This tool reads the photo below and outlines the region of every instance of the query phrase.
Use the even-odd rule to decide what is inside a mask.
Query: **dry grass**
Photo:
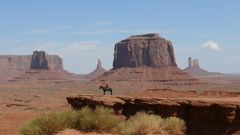
[[[73,121],[72,122],[74,114],[73,116],[74,111],[66,111],[62,112],[56,112],[49,114],[43,114],[37,117],[30,122],[24,125],[22,129],[21,130],[21,134],[24,135],[53,135],[59,131],[69,128],[70,128],[74,125],[72,125]]]
[[[155,134],[166,135],[179,134],[184,134],[185,129],[186,129],[184,121],[180,119],[175,117],[171,117],[166,119],[164,119],[157,115],[148,114],[144,113],[138,113],[130,118],[131,119],[125,120],[121,119],[114,115],[112,110],[107,108],[102,107],[98,107],[94,110],[87,107],[85,107],[77,111],[72,110],[68,111],[56,112],[48,114],[43,114],[37,117],[30,122],[24,125],[21,131],[21,135],[53,135],[60,131],[62,131],[68,128],[76,129],[82,131],[89,132],[116,133],[120,133],[126,135],[140,135]]]
[[[177,135],[184,134],[185,130],[185,123],[184,121],[180,119],[175,117],[171,117],[166,119],[164,119],[159,116],[150,114],[142,113],[137,113],[136,115],[132,117],[128,120],[126,122],[122,127],[122,133],[125,135],[146,135],[150,134],[169,135]]]

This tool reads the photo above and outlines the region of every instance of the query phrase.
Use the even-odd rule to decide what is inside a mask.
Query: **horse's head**
[[[99,89],[102,89],[104,87],[101,85],[100,84]]]

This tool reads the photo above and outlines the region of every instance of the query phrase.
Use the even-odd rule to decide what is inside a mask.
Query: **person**
[[[109,84],[107,82],[105,86],[106,88],[107,90],[109,88]]]

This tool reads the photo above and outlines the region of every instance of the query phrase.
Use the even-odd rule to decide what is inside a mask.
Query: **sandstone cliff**
[[[48,66],[48,62],[46,57],[46,53],[43,51],[34,51],[32,56],[31,65],[31,69],[46,69],[50,68]]]
[[[111,96],[89,95],[80,95],[76,97],[67,97],[68,103],[72,105],[72,107],[76,109],[80,108],[84,106],[88,106],[94,108],[97,106],[104,106],[108,107],[113,108],[116,114],[124,115],[128,117],[136,113],[141,111],[148,112],[159,115],[163,117],[167,117],[174,116],[180,117],[184,119],[187,125],[187,135],[215,135],[232,134],[240,131],[240,113],[239,102],[235,101],[235,102],[227,100],[225,101],[215,100],[192,98],[187,99],[183,98],[154,98],[144,97],[122,96]]]
[[[123,40],[119,42],[115,45],[114,54],[113,68],[115,69],[123,67],[138,67],[147,66],[157,68],[172,66],[176,66],[176,64],[173,47],[171,42],[163,38],[162,38],[157,34],[144,34],[146,35],[141,35],[131,36],[127,39]]]

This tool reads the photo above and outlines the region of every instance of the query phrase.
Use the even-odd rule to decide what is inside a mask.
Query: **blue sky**
[[[30,54],[35,50],[44,50],[51,54],[57,54],[64,59],[64,65],[67,70],[77,73],[87,73],[91,71],[96,67],[97,59],[101,59],[104,67],[109,70],[112,66],[114,44],[119,41],[133,34],[141,34],[153,32],[158,33],[163,37],[172,41],[174,48],[178,66],[184,69],[187,65],[187,57],[200,58],[200,65],[207,70],[228,73],[240,73],[240,13],[240,0],[203,0],[199,1],[189,0],[182,1],[176,0],[170,0],[166,1],[160,0],[62,0],[7,0],[0,2],[0,54]]]

